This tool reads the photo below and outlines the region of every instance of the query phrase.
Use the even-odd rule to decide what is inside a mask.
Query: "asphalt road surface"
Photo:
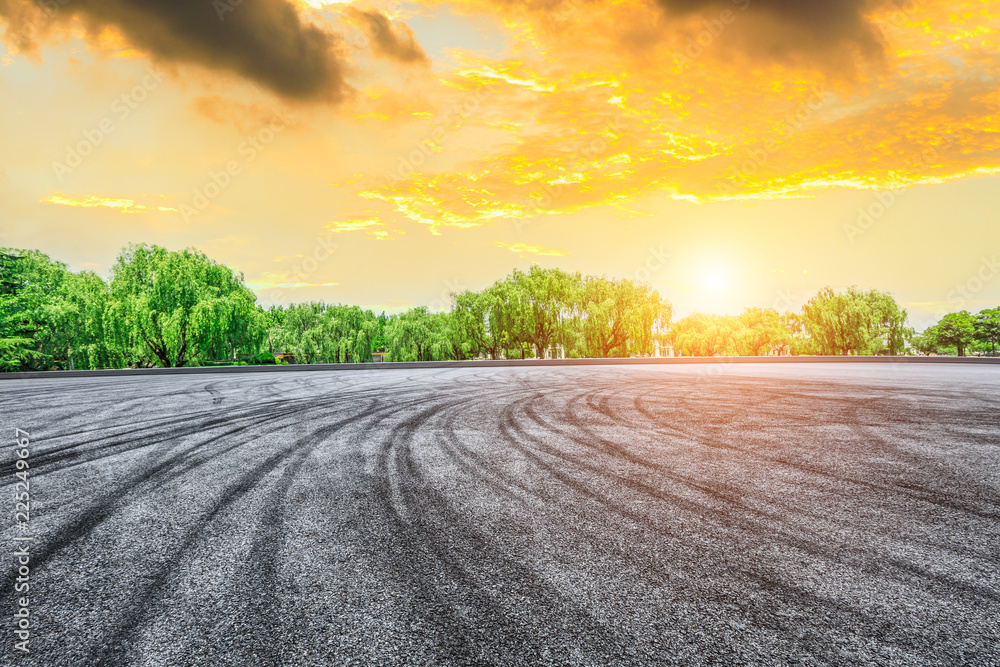
[[[0,664],[271,665],[668,665],[673,664],[1000,665],[1000,367],[904,365],[708,365],[702,366],[490,368],[20,380],[0,382],[3,531]],[[14,427],[30,432],[30,518],[27,530],[14,528]],[[30,655],[15,649],[19,536],[30,535]]]

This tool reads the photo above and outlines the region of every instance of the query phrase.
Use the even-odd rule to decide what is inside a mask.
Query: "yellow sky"
[[[444,304],[451,290],[483,287],[515,267],[532,264],[649,280],[682,314],[696,310],[733,312],[750,305],[796,308],[821,286],[890,289],[921,324],[948,310],[999,305],[1000,279],[994,281],[1000,166],[1000,15],[979,1],[871,3],[840,33],[817,39],[810,26],[736,0],[700,3],[700,11],[679,13],[671,3],[583,0],[501,3],[466,0],[455,3],[311,3],[300,9],[303,22],[335,36],[337,94],[309,100],[249,66],[216,65],[213,54],[170,59],[149,36],[75,17],[39,21],[31,44],[10,23],[0,53],[0,245],[39,248],[72,266],[107,273],[119,248],[134,240],[176,248],[192,245],[241,270],[265,303],[319,299],[396,310],[418,304]]]

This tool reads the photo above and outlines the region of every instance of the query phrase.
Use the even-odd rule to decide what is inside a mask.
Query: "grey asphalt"
[[[703,665],[1000,665],[1000,366],[883,364],[704,365],[450,368],[8,380],[0,384],[3,513],[0,664],[271,665]],[[31,432],[30,655],[14,650],[14,536],[14,426]]]

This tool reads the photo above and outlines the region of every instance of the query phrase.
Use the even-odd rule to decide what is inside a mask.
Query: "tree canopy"
[[[181,367],[198,358],[234,358],[237,353],[257,349],[264,338],[263,321],[256,307],[256,297],[244,284],[242,275],[209,259],[205,254],[193,249],[172,252],[156,245],[129,245],[119,256],[112,270],[108,313],[113,339],[139,359],[152,355],[163,367]]]
[[[964,310],[957,313],[951,313],[946,315],[936,324],[926,329],[915,342],[916,347],[925,354],[938,354],[953,347],[958,356],[966,356],[967,349],[976,342],[976,320],[971,314]]]
[[[820,354],[835,355],[860,354],[885,354],[898,355],[904,351],[907,339],[913,332],[905,326],[907,315],[905,310],[900,309],[891,295],[875,290],[864,292],[855,287],[839,293],[828,287],[823,289],[803,307],[805,328],[817,346]]]
[[[41,252],[30,250],[0,249],[0,370],[43,370],[51,368],[72,368],[83,369],[119,366],[123,361],[121,355],[109,344],[104,316],[108,300],[108,286],[93,272],[71,273],[64,264],[52,260]]]

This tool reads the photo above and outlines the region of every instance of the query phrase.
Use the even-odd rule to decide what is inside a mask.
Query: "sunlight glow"
[[[728,277],[725,271],[717,267],[712,267],[707,269],[703,273],[701,283],[702,288],[708,291],[720,291],[726,288],[729,282]]]

